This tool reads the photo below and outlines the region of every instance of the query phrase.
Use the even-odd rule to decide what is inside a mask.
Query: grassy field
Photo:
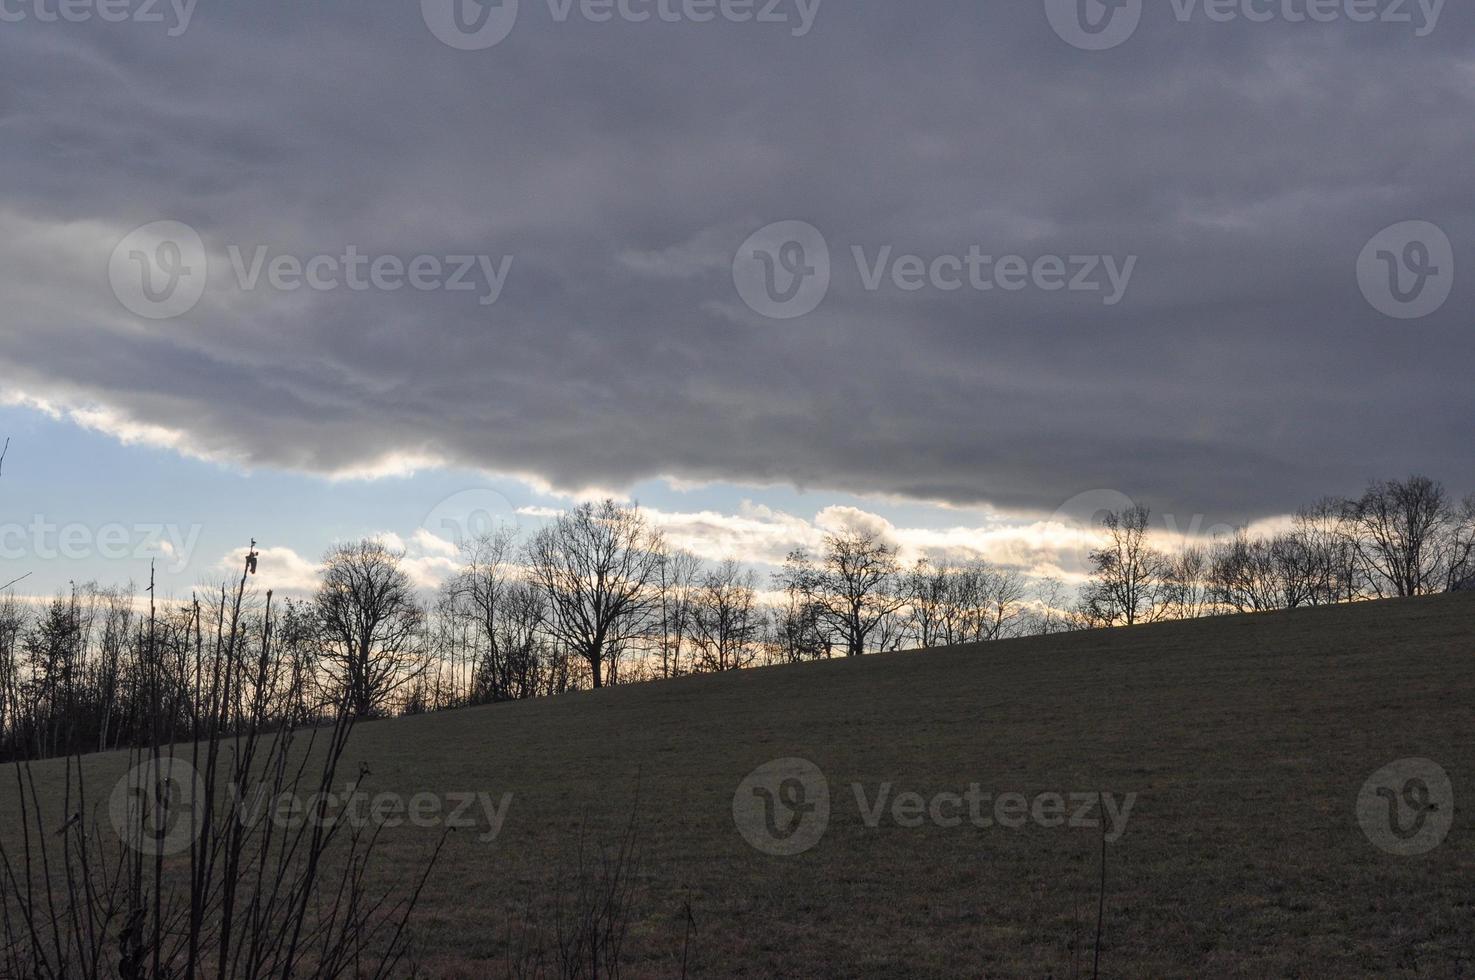
[[[1475,964],[1475,595],[1432,599],[1190,622],[738,673],[360,726],[344,762],[370,766],[369,792],[513,795],[497,838],[469,829],[455,833],[417,913],[417,956],[430,975],[478,978],[505,972],[507,938],[530,901],[545,922],[561,876],[567,893],[582,839],[586,858],[617,843],[633,812],[639,856],[624,968],[636,976],[691,976],[1090,976],[1100,884],[1103,828],[1067,825],[1083,794],[1111,793],[1118,806],[1134,793],[1131,811],[1108,828],[1102,976],[1472,976]],[[1423,855],[1396,856],[1358,821],[1358,794],[1377,769],[1408,757],[1434,760],[1450,775],[1456,803],[1448,837]],[[751,846],[734,824],[734,797],[746,775],[772,760],[798,757],[818,767],[829,794],[828,824],[816,835],[821,810],[803,810],[802,853],[782,857]],[[1034,813],[1018,827],[976,826],[952,796],[910,827],[919,804],[901,793],[966,795],[974,784],[991,798],[979,811],[993,818],[998,795],[1020,793]],[[400,827],[382,833],[381,881],[408,881],[439,837],[437,829]],[[92,785],[111,785],[124,760],[104,755],[87,760]],[[820,799],[815,784],[776,788],[783,803],[813,805]],[[878,820],[866,812],[887,783],[891,794]]]

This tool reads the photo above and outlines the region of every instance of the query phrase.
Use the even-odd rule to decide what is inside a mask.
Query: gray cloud
[[[490,51],[453,51],[430,36],[415,4],[202,3],[180,38],[142,24],[0,24],[0,358],[9,387],[56,399],[101,404],[134,421],[184,431],[192,448],[268,465],[337,472],[399,452],[541,476],[562,486],[620,485],[654,475],[763,481],[1048,510],[1087,488],[1116,487],[1174,509],[1249,518],[1415,468],[1475,489],[1469,442],[1475,338],[1466,314],[1475,249],[1470,182],[1474,10],[1450,6],[1427,39],[1394,25],[1180,24],[1151,4],[1136,37],[1113,52],[1082,53],[1054,36],[1038,4],[832,2],[802,39],[766,24],[554,23],[542,1],[526,0],[514,34]],[[851,244],[933,256],[979,245],[996,253],[1138,255],[1130,292],[1118,306],[1074,293],[866,292],[850,258]],[[230,244],[295,254],[514,255],[516,264],[495,307],[454,291],[240,293],[222,284]],[[163,322],[134,319],[108,291],[107,257],[129,229],[165,217],[190,223],[211,247],[213,288],[188,316]],[[750,313],[734,291],[729,260],[748,233],[784,218],[811,221],[829,240],[837,271],[826,303],[798,321],[770,321]],[[1395,322],[1372,309],[1359,291],[1354,262],[1372,234],[1406,218],[1439,222],[1464,265],[1451,301],[1427,319]]]

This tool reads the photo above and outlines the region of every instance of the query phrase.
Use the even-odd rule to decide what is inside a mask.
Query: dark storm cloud
[[[490,50],[456,51],[434,39],[414,3],[199,3],[181,37],[149,23],[0,23],[1,352],[7,387],[186,433],[190,448],[266,464],[338,472],[400,453],[538,475],[563,486],[620,485],[649,476],[765,481],[1047,509],[1097,486],[1226,517],[1258,516],[1415,468],[1475,488],[1469,441],[1475,337],[1466,314],[1475,253],[1470,191],[1475,11],[1451,5],[1424,39],[1405,24],[1182,23],[1151,1],[1134,38],[1113,51],[1082,52],[1054,35],[1039,4],[825,2],[807,36],[767,23],[558,22],[544,0],[525,0],[513,34]],[[235,290],[226,248],[296,255],[513,256],[514,265],[494,306],[465,291]],[[1123,301],[1075,292],[865,289],[850,250],[902,253],[1137,256]],[[211,250],[211,289],[187,316],[157,321],[132,317],[109,291],[108,256],[129,229],[165,218],[189,223]],[[836,266],[829,296],[813,314],[785,322],[756,316],[733,289],[732,255],[751,232],[788,218],[812,222],[826,237]],[[1449,303],[1425,319],[1393,320],[1374,310],[1357,287],[1356,259],[1375,232],[1410,218],[1438,222],[1464,265]]]

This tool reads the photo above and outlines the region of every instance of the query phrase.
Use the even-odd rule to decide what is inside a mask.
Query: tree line
[[[1251,536],[1245,529],[1210,546],[1188,545],[1171,554],[1152,546],[1149,511],[1139,506],[1104,515],[1105,545],[1089,555],[1091,578],[1081,591],[1073,617],[1080,628],[1125,625],[1228,613],[1245,613],[1328,605],[1366,599],[1409,597],[1475,589],[1475,494],[1455,503],[1440,483],[1417,475],[1404,481],[1375,482],[1357,499],[1325,499],[1295,514],[1288,530],[1265,536]]]
[[[669,546],[639,509],[609,500],[573,507],[524,540],[503,529],[463,542],[459,572],[430,597],[421,594],[404,568],[404,555],[374,538],[336,545],[324,556],[319,586],[310,598],[276,603],[223,586],[185,601],[141,604],[131,588],[80,585],[38,607],[9,594],[0,597],[0,759],[36,758],[146,744],[166,711],[169,729],[199,738],[206,679],[239,670],[228,689],[242,717],[247,707],[293,725],[314,725],[345,709],[356,719],[514,701],[612,685],[875,652],[987,642],[1024,635],[1475,589],[1475,495],[1457,503],[1433,480],[1374,482],[1357,500],[1324,500],[1296,515],[1287,530],[1260,537],[1247,532],[1170,551],[1158,547],[1146,507],[1102,514],[1098,547],[1088,554],[1088,578],[1077,588],[985,561],[919,560],[903,566],[897,546],[875,531],[855,527],[827,534],[817,554],[796,550],[766,584],[735,559],[711,564]],[[254,664],[239,643],[268,634],[271,665]],[[149,695],[162,675],[181,693],[162,708]]]

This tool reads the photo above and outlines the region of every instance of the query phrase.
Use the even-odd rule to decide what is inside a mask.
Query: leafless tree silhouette
[[[358,718],[369,717],[384,707],[394,693],[413,681],[425,665],[418,653],[419,632],[424,617],[413,585],[401,566],[402,556],[388,549],[380,540],[365,540],[333,547],[325,556],[321,583],[314,602],[322,640],[324,666]]]
[[[1167,557],[1152,547],[1149,538],[1150,511],[1141,505],[1119,512],[1108,512],[1102,520],[1108,543],[1088,556],[1095,577],[1083,590],[1082,601],[1083,610],[1091,621],[1103,625],[1134,625],[1159,619],[1166,615],[1170,569]]]
[[[612,680],[613,662],[625,645],[650,635],[653,615],[658,613],[662,543],[659,533],[651,529],[637,509],[606,500],[598,505],[585,504],[565,513],[535,535],[528,547],[526,559],[530,576],[548,599],[547,629],[585,661],[595,689]]]

